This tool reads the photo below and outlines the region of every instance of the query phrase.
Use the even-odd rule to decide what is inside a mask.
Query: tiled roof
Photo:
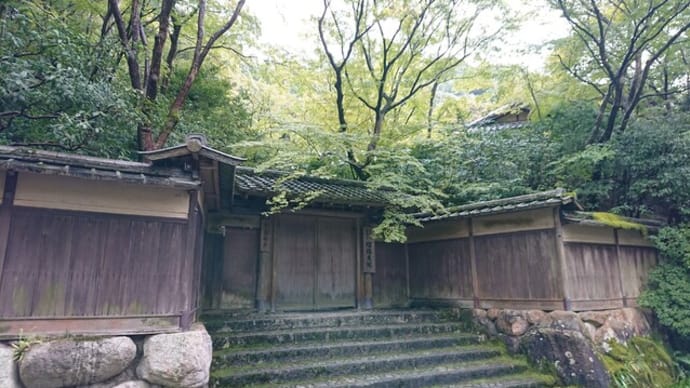
[[[286,172],[267,170],[259,172],[247,167],[237,167],[235,180],[237,192],[265,197],[273,195],[284,190],[289,196],[316,195],[314,202],[348,205],[382,206],[388,203],[387,192],[393,192],[383,189],[371,189],[363,182],[349,180],[329,179],[306,176],[291,178]]]
[[[530,209],[557,206],[575,203],[575,198],[571,193],[566,193],[564,189],[556,189],[554,190],[500,199],[472,203],[447,209],[447,213],[438,215],[423,213],[415,215],[419,221],[424,222],[476,216],[511,212]]]
[[[195,188],[199,186],[200,182],[187,173],[178,169],[154,167],[150,164],[130,161],[109,159],[89,156],[9,146],[0,146],[0,169],[53,175],[68,176],[86,179],[115,181],[186,188]]]
[[[506,123],[501,123],[497,122],[500,118],[511,115],[516,115],[522,112],[529,112],[530,108],[528,104],[518,103],[513,103],[502,106],[489,113],[486,115],[467,124],[467,128],[478,127],[483,127],[497,125],[513,124],[512,122]]]

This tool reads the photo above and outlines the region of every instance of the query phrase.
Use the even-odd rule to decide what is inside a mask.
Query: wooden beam
[[[0,340],[6,340],[17,339],[23,336],[63,336],[67,333],[77,333],[81,335],[135,335],[179,332],[181,315],[175,314],[173,315],[121,316],[71,317],[31,318],[20,318],[0,319]]]

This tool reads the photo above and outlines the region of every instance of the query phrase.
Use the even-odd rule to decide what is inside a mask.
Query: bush
[[[670,227],[662,229],[658,235],[654,237],[655,244],[659,250],[661,257],[661,263],[650,273],[647,288],[642,294],[639,301],[641,306],[653,309],[661,324],[669,328],[684,337],[690,337],[690,285],[690,225],[682,225],[677,227]]]

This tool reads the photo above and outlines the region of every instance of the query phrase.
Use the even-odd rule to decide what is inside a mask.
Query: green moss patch
[[[613,387],[623,388],[628,387],[670,387],[676,379],[676,371],[673,360],[662,344],[648,337],[634,337],[625,345],[613,341],[609,343],[611,350],[607,353],[602,353],[600,357],[611,377]]]
[[[592,218],[597,221],[613,228],[622,229],[633,230],[637,230],[646,235],[648,231],[646,226],[641,224],[630,221],[618,215],[612,213],[604,212],[592,212]]]

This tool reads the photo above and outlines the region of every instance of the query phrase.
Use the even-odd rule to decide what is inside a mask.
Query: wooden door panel
[[[274,256],[275,270],[275,302],[278,308],[287,310],[312,309],[314,305],[315,271],[314,267],[315,253],[315,223],[313,217],[289,215],[276,217],[274,230],[275,234]]]
[[[318,220],[317,243],[317,265],[316,308],[354,307],[355,299],[355,266],[356,248],[355,225],[352,219],[322,218]]]
[[[247,308],[253,306],[256,286],[257,259],[258,255],[259,229],[244,229],[227,227],[224,241],[224,258],[222,278],[222,285],[221,308]]]

